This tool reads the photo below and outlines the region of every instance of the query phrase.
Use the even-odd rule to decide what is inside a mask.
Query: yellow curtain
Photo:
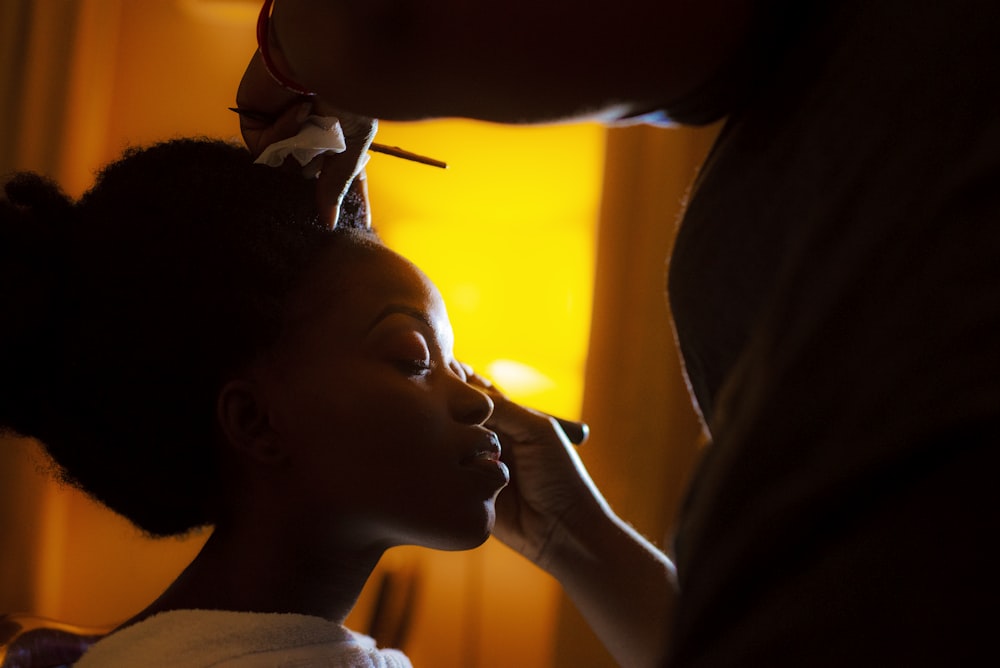
[[[11,0],[0,6],[0,88],[3,92],[3,101],[0,113],[3,131],[0,146],[1,167],[4,173],[15,167],[33,169],[53,174],[59,162],[59,144],[66,101],[68,75],[76,23],[76,4],[67,2]]]
[[[32,168],[52,175],[58,170],[60,138],[70,58],[76,21],[75,4],[59,3],[59,12],[52,1],[8,0],[0,5],[0,89],[3,93],[0,109],[0,173],[7,173],[16,168]],[[3,556],[3,566],[0,570],[0,611],[32,610],[35,606],[34,587],[38,565],[34,552],[40,539],[41,513],[45,496],[44,488],[39,486],[32,443],[5,438],[0,444],[0,488],[3,492],[3,502],[0,506],[0,552]],[[56,129],[46,134],[40,130],[45,127]]]

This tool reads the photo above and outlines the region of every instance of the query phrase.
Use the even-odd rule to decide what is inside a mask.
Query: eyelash
[[[433,361],[427,360],[418,360],[408,360],[401,362],[401,365],[408,374],[421,376],[425,375],[433,369]]]

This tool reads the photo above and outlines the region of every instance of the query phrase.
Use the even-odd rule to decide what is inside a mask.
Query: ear
[[[284,460],[287,454],[281,446],[272,425],[266,397],[259,386],[251,381],[242,379],[227,382],[219,393],[217,403],[217,418],[226,441],[234,451],[262,463],[276,463]]]

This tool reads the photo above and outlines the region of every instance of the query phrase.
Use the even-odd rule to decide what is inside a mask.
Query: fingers
[[[520,438],[530,435],[537,437],[541,432],[553,430],[553,421],[567,441],[576,445],[582,444],[589,437],[589,426],[585,423],[558,417],[519,405],[508,398],[488,379],[475,372],[472,367],[462,363],[469,383],[480,388],[493,398],[495,405],[492,421],[500,429]]]
[[[241,129],[244,139],[255,158],[272,142],[295,134],[297,127],[292,129],[290,121],[294,121],[297,112],[291,110],[305,99],[281,87],[267,72],[259,53],[255,51],[245,71],[238,88],[236,98],[237,109],[250,111],[253,117],[240,113]]]
[[[270,118],[240,109],[240,125],[243,139],[255,160],[267,147],[276,142],[295,136],[300,130],[311,109],[312,103],[308,101],[301,101],[283,110],[279,115]]]
[[[347,147],[342,153],[324,155],[317,183],[317,206],[320,214],[321,222],[332,228],[337,225],[345,195],[353,187],[362,196],[364,203],[364,215],[368,226],[370,226],[370,212],[367,203],[367,185],[363,170],[368,158],[368,150],[377,130],[377,120],[331,111],[323,111],[318,107],[315,112],[338,117]]]
[[[317,206],[321,222],[329,227],[371,228],[371,212],[368,200],[367,181],[364,170],[350,181],[342,193],[337,194],[336,188],[343,183],[342,175],[334,173],[335,169],[328,169],[324,166],[317,182]],[[328,178],[332,182],[329,186],[325,182]]]

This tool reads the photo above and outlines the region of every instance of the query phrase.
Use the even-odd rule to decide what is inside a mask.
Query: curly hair
[[[55,184],[33,173],[18,173],[5,184],[6,200],[0,200],[0,387],[0,429],[38,439],[53,459],[63,478],[153,536],[174,535],[211,523],[212,498],[218,486],[216,395],[227,378],[274,342],[280,331],[287,298],[325,247],[346,235],[375,240],[374,233],[356,231],[364,226],[364,200],[349,196],[335,231],[320,224],[314,202],[315,185],[297,175],[255,164],[244,148],[209,139],[181,139],[131,151],[101,172],[92,188],[74,203]]]

